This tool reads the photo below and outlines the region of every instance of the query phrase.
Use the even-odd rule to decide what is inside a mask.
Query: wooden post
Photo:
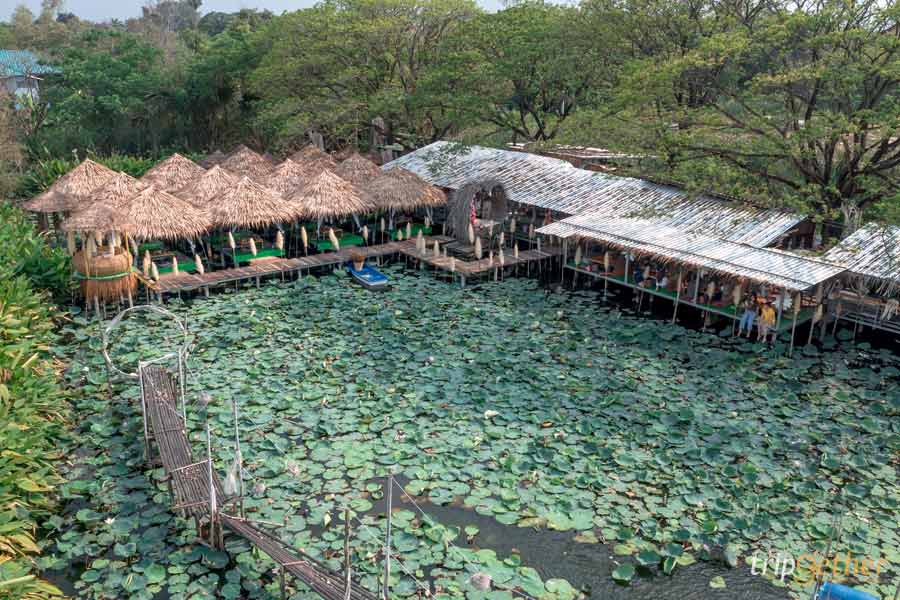
[[[148,422],[147,407],[145,392],[143,372],[144,365],[143,362],[138,362],[138,373],[140,386],[142,418],[143,422],[144,440],[144,450],[145,460],[149,462],[150,460],[150,442]]]
[[[796,295],[794,299],[791,333],[789,352],[789,357],[792,356],[793,347],[794,347],[795,334],[797,318],[800,308],[802,301],[802,292]]]
[[[561,276],[560,283],[563,284],[564,282],[564,269],[566,264],[567,258],[568,239],[564,237],[563,242],[563,249],[561,263]],[[577,273],[573,274],[573,288],[574,286],[574,278]]]
[[[784,300],[787,296],[787,292],[786,288],[782,288],[779,303],[776,322],[775,329],[772,340],[774,344],[777,340],[779,334],[780,326],[782,322],[783,306]]]
[[[217,515],[217,502],[214,483],[213,472],[213,465],[211,453],[211,435],[209,422],[207,417],[206,426],[207,458],[208,470],[209,502],[209,542],[213,547],[217,547],[215,534]]]
[[[679,273],[677,283],[677,289],[674,309],[673,311],[672,324],[675,324],[680,300],[680,294],[682,286],[683,270],[679,270]]]
[[[392,473],[387,476],[387,487],[386,512],[387,521],[386,524],[386,538],[384,551],[385,557],[383,586],[382,591],[382,596],[383,600],[389,600],[390,567],[391,553],[391,529],[392,493],[394,482]]]
[[[628,284],[629,275],[630,267],[630,252],[626,252],[625,258],[626,258],[625,272],[624,277],[624,284]]]
[[[817,323],[816,316],[818,313],[819,307],[821,303],[822,297],[822,289],[821,284],[816,286],[815,293],[814,297],[816,302],[813,316],[811,320],[809,333],[808,337],[807,344],[811,344],[813,337],[815,326]]]
[[[239,434],[237,406],[236,396],[232,395],[232,406],[236,455],[236,461],[238,470],[237,477],[239,504],[239,514],[244,518],[243,491],[244,491],[242,477],[242,457]]]
[[[693,296],[693,303],[696,304],[698,300],[700,280],[701,279],[700,275],[700,271],[697,271],[697,275],[695,281],[694,291]]]
[[[350,548],[350,510],[345,508],[344,515],[345,526],[344,537],[344,557],[345,579],[345,587],[344,600],[350,600],[351,594],[351,571]]]

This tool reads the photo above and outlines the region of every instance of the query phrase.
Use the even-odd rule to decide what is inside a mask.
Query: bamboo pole
[[[791,336],[789,350],[789,357],[792,356],[794,345],[797,320],[798,315],[800,307],[802,300],[802,292],[795,295],[794,302],[792,319]]]
[[[774,344],[777,340],[782,319],[784,300],[787,296],[787,290],[783,287],[779,298],[779,302],[776,322],[775,329],[772,340]]]
[[[351,571],[350,548],[350,513],[349,509],[345,508],[344,515],[345,528],[344,529],[344,558],[345,580],[345,587],[344,600],[350,600],[352,588],[351,587]]]
[[[387,493],[386,516],[387,520],[386,525],[386,536],[384,552],[385,553],[384,576],[382,592],[383,600],[390,600],[389,595],[389,590],[391,550],[391,529],[392,523],[391,519],[392,503],[392,493],[394,482],[392,474],[389,474],[387,480]]]
[[[677,283],[677,289],[674,309],[673,311],[672,324],[675,324],[676,322],[677,313],[680,301],[680,295],[682,286],[683,270],[679,270],[678,278]]]

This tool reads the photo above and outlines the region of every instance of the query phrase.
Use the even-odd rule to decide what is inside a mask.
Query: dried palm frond
[[[381,170],[375,163],[365,158],[358,154],[353,154],[338,164],[334,169],[335,173],[342,178],[357,186],[365,186],[373,180],[381,175]]]
[[[282,231],[278,230],[276,234],[275,243],[275,247],[280,250],[284,250],[284,235]]]
[[[224,169],[240,176],[247,177],[258,182],[264,181],[267,175],[273,170],[273,166],[261,155],[242,145],[230,154],[220,165]]]
[[[159,281],[160,277],[160,275],[156,263],[151,262],[151,275],[153,280],[158,281]]]
[[[208,170],[175,192],[175,195],[200,208],[206,208],[213,199],[237,183],[238,177],[215,164]]]
[[[179,274],[179,266],[177,256],[173,256],[172,259],[172,274],[176,275]]]
[[[195,267],[199,275],[205,275],[205,268],[201,258],[199,254],[195,254],[194,257]]]
[[[304,249],[308,248],[309,244],[308,239],[308,235],[305,227],[301,225],[301,241]]]
[[[159,163],[146,172],[141,178],[142,181],[163,191],[172,193],[184,187],[205,173],[205,169],[196,163],[177,153],[175,153]]]
[[[254,256],[258,255],[257,248],[255,241],[253,237],[249,237],[249,243],[250,251],[253,256]]]
[[[475,235],[474,228],[471,222],[468,225],[467,232],[468,236],[469,244],[474,244],[475,242]]]
[[[233,186],[217,196],[211,201],[208,208],[214,226],[237,228],[249,228],[260,227],[295,220],[298,215],[295,205],[286,201],[271,191],[247,177],[243,177]]]
[[[293,205],[295,210],[304,218],[320,219],[346,216],[354,214],[367,213],[371,208],[371,204],[361,196],[352,184],[342,179],[330,171],[324,170],[316,176],[289,198],[289,202]]]
[[[480,260],[482,257],[482,248],[481,241],[480,237],[476,237],[474,245],[474,252],[476,259]]]
[[[142,265],[142,271],[145,278],[149,278],[151,274],[151,266],[152,262],[149,251],[145,251],[143,258]]]
[[[369,231],[367,225],[364,225],[362,229],[362,237],[368,245],[369,241]]]
[[[78,210],[91,202],[91,194],[116,175],[115,171],[91,160],[87,159],[54,182],[48,189],[25,203],[23,207],[27,210],[35,212],[61,212]]]

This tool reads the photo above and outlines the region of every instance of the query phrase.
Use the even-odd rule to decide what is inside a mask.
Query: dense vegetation
[[[169,304],[193,331],[188,394],[189,435],[199,458],[209,420],[218,472],[234,469],[232,398],[237,402],[249,517],[286,526],[279,535],[337,568],[342,561],[342,507],[353,510],[354,573],[374,590],[385,527],[379,478],[392,470],[435,518],[431,523],[406,503],[394,516],[394,545],[407,570],[457,598],[513,600],[503,589],[516,586],[541,600],[573,600],[579,582],[560,579],[559,564],[517,551],[502,551],[484,536],[499,527],[539,541],[555,534],[604,558],[591,598],[787,598],[787,591],[751,594],[741,587],[757,580],[746,565],[755,552],[824,553],[831,535],[832,515],[845,515],[832,552],[882,560],[881,578],[848,577],[881,598],[892,598],[900,564],[896,457],[900,447],[900,365],[896,356],[861,343],[829,341],[829,352],[800,347],[792,360],[745,341],[674,328],[669,323],[627,316],[600,302],[598,293],[548,294],[532,280],[515,279],[465,292],[424,275],[392,268],[393,290],[375,295],[336,275],[221,294],[200,302]],[[54,522],[59,542],[45,566],[66,571],[84,597],[150,598],[163,590],[172,598],[278,598],[278,583],[269,560],[230,535],[226,555],[194,543],[193,523],[171,514],[166,486],[143,460],[137,383],[127,382],[108,393],[96,325],[77,318],[65,329],[81,453],[68,466],[67,509]],[[123,369],[175,349],[182,337],[166,320],[134,317],[114,333],[112,354]],[[395,562],[391,597],[414,597],[417,585]],[[478,593],[467,580],[475,570],[491,574],[496,589]],[[810,579],[808,563],[790,582],[792,597],[807,598],[798,581]],[[690,595],[669,588],[680,572],[695,581]],[[643,588],[639,595],[626,592],[613,579]]]
[[[585,0],[572,7],[527,0],[487,14],[472,0],[325,0],[314,7],[278,15],[250,10],[199,16],[197,0],[167,0],[149,4],[140,18],[96,25],[59,11],[59,1],[47,0],[37,17],[21,6],[0,29],[0,47],[33,48],[61,71],[46,80],[40,104],[18,113],[18,134],[29,158],[60,158],[73,153],[157,155],[169,149],[201,151],[242,141],[277,152],[304,144],[310,131],[322,135],[329,147],[412,148],[442,137],[496,145],[518,140],[542,144],[565,142],[602,146],[641,157],[629,170],[772,204],[787,204],[854,228],[862,218],[900,217],[900,106],[897,93],[900,80],[900,5],[873,0],[820,2],[691,0]]]
[[[47,247],[42,240],[34,235],[32,226],[19,211],[3,203],[0,207],[0,582],[0,598],[44,598],[57,592],[54,587],[35,578],[35,556],[41,549],[38,532],[54,508],[56,500],[52,492],[60,480],[54,463],[60,459],[59,440],[64,431],[65,403],[58,386],[51,346],[56,340],[54,329],[54,313],[44,288],[63,291],[70,280],[65,257]]]

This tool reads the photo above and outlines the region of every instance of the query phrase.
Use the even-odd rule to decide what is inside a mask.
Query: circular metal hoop
[[[116,375],[127,378],[138,379],[138,372],[128,373],[121,370],[114,363],[109,353],[109,336],[119,325],[125,316],[133,312],[142,311],[150,312],[168,318],[176,324],[183,338],[183,342],[179,351],[184,361],[186,359],[191,345],[191,340],[189,332],[183,320],[173,313],[159,306],[147,304],[130,307],[117,314],[102,331],[102,353],[107,366]]]

